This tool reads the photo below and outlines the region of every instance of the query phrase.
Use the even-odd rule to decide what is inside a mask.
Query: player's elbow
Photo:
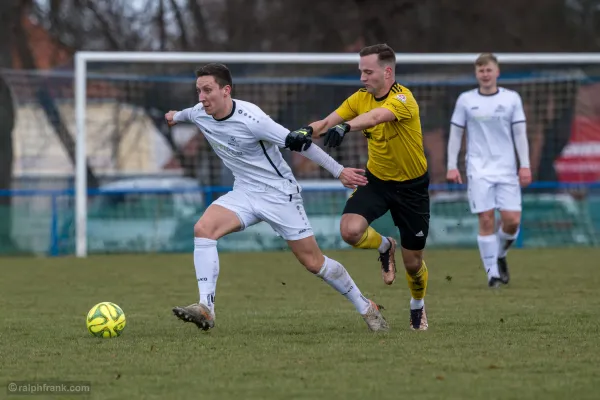
[[[373,127],[384,122],[383,118],[377,113],[373,113],[368,120],[367,123],[369,127]]]

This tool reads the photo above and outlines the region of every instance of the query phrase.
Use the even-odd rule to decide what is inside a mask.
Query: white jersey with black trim
[[[294,176],[290,167],[283,158],[279,148],[285,147],[285,140],[290,131],[274,121],[256,105],[245,101],[234,99],[231,114],[221,119],[216,119],[206,113],[202,104],[181,111],[175,114],[174,121],[194,123],[204,135],[216,153],[222,160],[227,168],[231,170],[234,176],[234,189],[241,189],[253,192],[263,192],[270,189],[275,189],[287,195],[299,193],[301,189]]]
[[[466,128],[467,134],[467,149],[466,153],[467,169],[467,174],[474,176],[515,176],[517,167],[512,129],[512,125],[526,122],[521,96],[515,91],[500,87],[496,93],[489,95],[483,95],[476,89],[464,92],[458,97],[452,118],[451,123],[461,128]]]

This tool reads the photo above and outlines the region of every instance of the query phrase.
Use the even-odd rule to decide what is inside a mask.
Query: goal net
[[[349,54],[273,54],[81,53],[77,55],[76,74],[51,72],[45,75],[7,74],[19,109],[15,140],[15,177],[28,177],[28,189],[48,188],[49,176],[53,176],[52,188],[67,190],[20,200],[24,217],[45,215],[45,248],[55,254],[126,251],[189,251],[192,225],[208,204],[230,188],[233,179],[194,125],[169,128],[163,122],[164,112],[190,107],[197,102],[193,70],[206,62],[225,62],[232,70],[234,81],[233,96],[259,105],[267,114],[287,128],[294,129],[321,118],[337,108],[345,98],[361,87],[357,68],[358,56]],[[502,73],[499,85],[519,91],[526,111],[534,185],[524,192],[524,221],[519,246],[595,245],[600,219],[595,213],[599,199],[595,183],[600,176],[600,90],[597,82],[599,55],[498,54]],[[446,149],[450,117],[459,93],[477,86],[472,73],[476,54],[399,54],[396,80],[412,90],[419,104],[425,146],[431,180],[431,225],[428,246],[473,246],[477,231],[477,219],[469,213],[464,188],[445,185]],[[305,204],[318,240],[324,248],[346,248],[338,232],[340,215],[348,192],[325,171],[300,155],[284,151],[284,155],[303,185]],[[284,244],[264,223],[222,240],[223,250],[261,250],[282,248]],[[357,131],[349,135],[342,146],[329,153],[345,166],[364,167],[367,159],[367,139]],[[74,163],[56,133],[62,123],[75,140]],[[385,235],[399,235],[388,214],[373,225]],[[27,229],[25,224],[13,221],[17,231]],[[464,154],[460,154],[460,168],[464,174]],[[45,178],[38,181],[30,177],[44,174]]]

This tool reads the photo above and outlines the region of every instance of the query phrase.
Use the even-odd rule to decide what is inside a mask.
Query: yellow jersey
[[[386,108],[394,113],[396,120],[379,124],[362,132],[368,138],[368,154],[367,169],[380,180],[405,181],[423,176],[427,171],[427,163],[424,151],[418,104],[409,89],[395,82],[387,95],[381,98],[376,98],[364,89],[360,89],[348,98],[344,102],[335,112],[347,122],[359,115],[380,107]]]

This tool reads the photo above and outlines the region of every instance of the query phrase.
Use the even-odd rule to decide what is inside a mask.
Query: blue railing
[[[75,198],[75,189],[24,189],[0,190],[0,197],[48,197],[50,201],[50,243],[48,251],[49,255],[55,256],[60,254],[61,225],[59,219],[60,211],[59,198]],[[201,193],[203,197],[203,202],[206,207],[213,202],[216,194],[225,193],[233,189],[228,186],[213,186],[209,187],[172,188],[122,189],[88,189],[88,195],[93,196],[133,194],[142,194],[153,195],[187,193]],[[525,191],[548,190],[552,191],[569,190],[588,190],[600,188],[600,182],[587,183],[533,182]],[[430,191],[466,191],[466,185],[446,184],[431,184]],[[328,193],[350,191],[346,188],[333,186],[329,187],[311,187],[303,189],[304,192],[319,192]],[[522,247],[522,237],[520,236],[516,245]]]
[[[181,188],[143,188],[139,189],[135,188],[131,189],[88,189],[88,195],[117,194],[129,194],[133,193],[146,194],[165,194],[174,193],[199,192],[209,196],[212,193],[224,193],[232,190],[232,186],[215,186],[205,187],[197,186],[199,187]],[[69,188],[67,189],[0,189],[0,197],[15,197],[20,196],[24,197],[43,196],[75,196],[75,189]],[[584,183],[542,182],[533,182],[524,190],[537,189],[552,189],[556,190],[573,189],[595,189],[600,188],[600,182]],[[430,190],[435,191],[458,191],[467,189],[467,184],[430,184]],[[330,192],[351,190],[343,187],[337,187],[332,185],[331,187],[311,188],[306,188],[302,191],[321,192]]]
[[[60,232],[59,209],[59,198],[75,198],[75,189],[70,188],[68,189],[0,189],[0,197],[48,197],[50,200],[50,210],[51,214],[50,227],[50,244],[48,252],[50,256],[56,256],[60,253],[59,244],[61,236]],[[233,189],[229,186],[199,187],[179,188],[129,188],[118,189],[114,188],[108,189],[88,189],[88,196],[116,195],[133,194],[157,195],[191,193],[201,193],[203,196],[203,203],[207,206],[213,202],[216,194],[225,193]],[[325,188],[306,188],[303,192],[339,192],[348,191],[349,189],[342,187],[332,187]]]

